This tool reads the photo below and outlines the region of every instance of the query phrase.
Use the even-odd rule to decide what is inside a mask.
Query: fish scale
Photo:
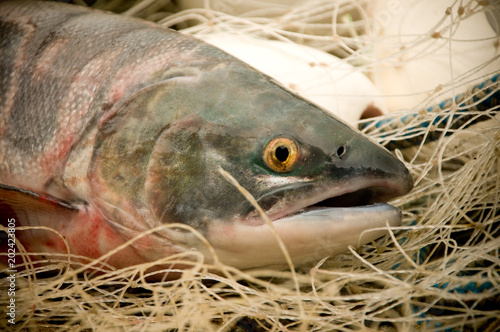
[[[33,109],[32,113],[16,112],[7,117],[2,116],[5,120],[3,142],[1,151],[4,156],[9,155],[9,160],[19,160],[9,168],[22,173],[43,164],[44,156],[65,155],[78,140],[93,118],[104,111],[97,106],[104,103],[108,109],[126,93],[133,93],[134,86],[129,84],[113,85],[112,81],[129,80],[134,77],[134,63],[143,59],[151,59],[160,58],[157,64],[150,60],[144,62],[154,68],[162,68],[168,61],[169,40],[165,38],[165,31],[155,35],[156,29],[144,23],[131,20],[124,22],[120,18],[112,15],[90,12],[82,8],[76,7],[62,13],[51,13],[48,9],[57,4],[45,4],[48,8],[44,11],[34,11],[30,23],[41,27],[32,35],[19,37],[29,39],[24,44],[32,45],[25,52],[37,54],[24,64],[19,76],[24,78],[16,85],[22,87],[22,91],[34,91],[30,94],[17,93],[11,103],[2,109],[2,113],[8,113],[10,109]],[[72,38],[73,33],[83,29],[87,38]],[[40,170],[52,175],[56,170],[52,167]],[[44,29],[44,22],[51,22],[52,30]],[[147,49],[137,44],[136,39],[148,44]],[[15,38],[6,30],[4,36],[9,40]],[[182,38],[172,44],[174,48],[182,44]],[[93,36],[99,36],[99,43],[92,40]],[[50,96],[46,98],[39,98],[40,94]],[[50,52],[55,46],[58,52]],[[45,57],[46,52],[55,54]],[[14,156],[12,146],[17,148]],[[58,56],[63,50],[65,56]],[[57,113],[52,111],[58,109]]]

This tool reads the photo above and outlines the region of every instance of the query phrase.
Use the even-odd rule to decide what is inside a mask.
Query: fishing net
[[[45,264],[36,265],[25,258],[22,245],[18,243],[16,283],[16,325],[9,325],[3,313],[0,319],[0,330],[63,330],[230,331],[500,331],[500,189],[499,42],[499,3],[492,1],[450,1],[437,11],[437,20],[428,28],[410,33],[402,30],[405,19],[393,28],[393,23],[410,12],[414,2],[332,0],[288,1],[267,1],[212,0],[173,3],[159,0],[129,1],[95,1],[93,6],[151,20],[186,33],[201,36],[217,31],[235,31],[240,34],[304,44],[333,54],[348,62],[375,82],[387,104],[387,115],[361,120],[358,128],[388,148],[407,165],[415,181],[413,192],[390,203],[404,211],[402,226],[390,227],[387,235],[335,257],[326,257],[309,266],[279,270],[261,269],[243,271],[218,263],[206,264],[197,252],[189,252],[149,264],[109,272],[103,259],[69,267],[67,256],[45,254]],[[148,282],[146,270],[154,264],[190,263],[179,279]],[[494,34],[462,37],[455,32],[470,20],[485,14]],[[9,279],[2,278],[1,308],[7,308]],[[466,52],[455,49],[456,43],[469,52],[490,45],[490,50],[461,60]],[[408,74],[415,63],[420,77]],[[460,62],[468,64],[460,71]],[[438,80],[429,78],[437,72]],[[444,53],[438,60],[431,57]]]

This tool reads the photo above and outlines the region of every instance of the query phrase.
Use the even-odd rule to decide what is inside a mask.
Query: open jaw
[[[294,264],[299,265],[320,260],[327,256],[342,253],[351,245],[355,247],[375,239],[387,233],[387,226],[398,226],[403,216],[398,209],[384,202],[407,192],[397,180],[383,179],[364,179],[328,189],[270,215],[272,227],[263,221],[259,224],[242,222],[236,222],[231,224],[215,223],[209,226],[207,237],[222,262],[241,268],[248,268],[264,266],[286,266],[285,256],[276,237],[278,236],[284,244]]]

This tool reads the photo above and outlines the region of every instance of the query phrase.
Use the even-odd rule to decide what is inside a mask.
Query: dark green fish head
[[[153,83],[143,88],[121,105],[103,121],[96,142],[89,175],[98,206],[119,229],[140,231],[162,224],[180,223],[190,225],[206,237],[221,260],[242,268],[282,264],[286,262],[275,235],[280,236],[294,262],[300,264],[344,251],[348,245],[356,245],[381,236],[386,225],[397,225],[401,219],[400,211],[384,202],[411,191],[413,181],[404,165],[386,150],[316,106],[286,90],[269,78],[211,47],[202,46],[193,57],[200,61],[182,61],[158,74]],[[158,236],[167,244],[186,249],[195,248],[209,255],[206,245],[184,231],[172,230]],[[222,175],[221,169],[227,172],[256,199],[272,221],[273,228],[268,225],[242,193]],[[157,257],[163,251],[157,247]]]

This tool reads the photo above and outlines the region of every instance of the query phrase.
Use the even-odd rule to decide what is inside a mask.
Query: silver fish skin
[[[386,150],[316,106],[285,89],[268,77],[222,51],[199,40],[141,20],[81,7],[50,2],[11,1],[0,3],[0,214],[2,224],[13,218],[19,226],[46,226],[57,230],[64,238],[51,231],[36,229],[16,233],[28,251],[66,253],[98,258],[138,235],[157,226],[176,223],[190,226],[206,237],[219,259],[240,268],[283,265],[287,262],[275,235],[280,237],[295,264],[308,263],[346,250],[348,245],[358,245],[383,235],[385,226],[400,224],[401,211],[383,202],[409,192],[414,184],[406,167]],[[107,263],[118,268],[155,260],[194,249],[203,253],[208,262],[215,260],[209,247],[196,234],[173,226],[142,237],[109,258]],[[221,173],[221,169],[232,175],[257,201],[272,221],[273,228],[264,221],[251,203]]]

